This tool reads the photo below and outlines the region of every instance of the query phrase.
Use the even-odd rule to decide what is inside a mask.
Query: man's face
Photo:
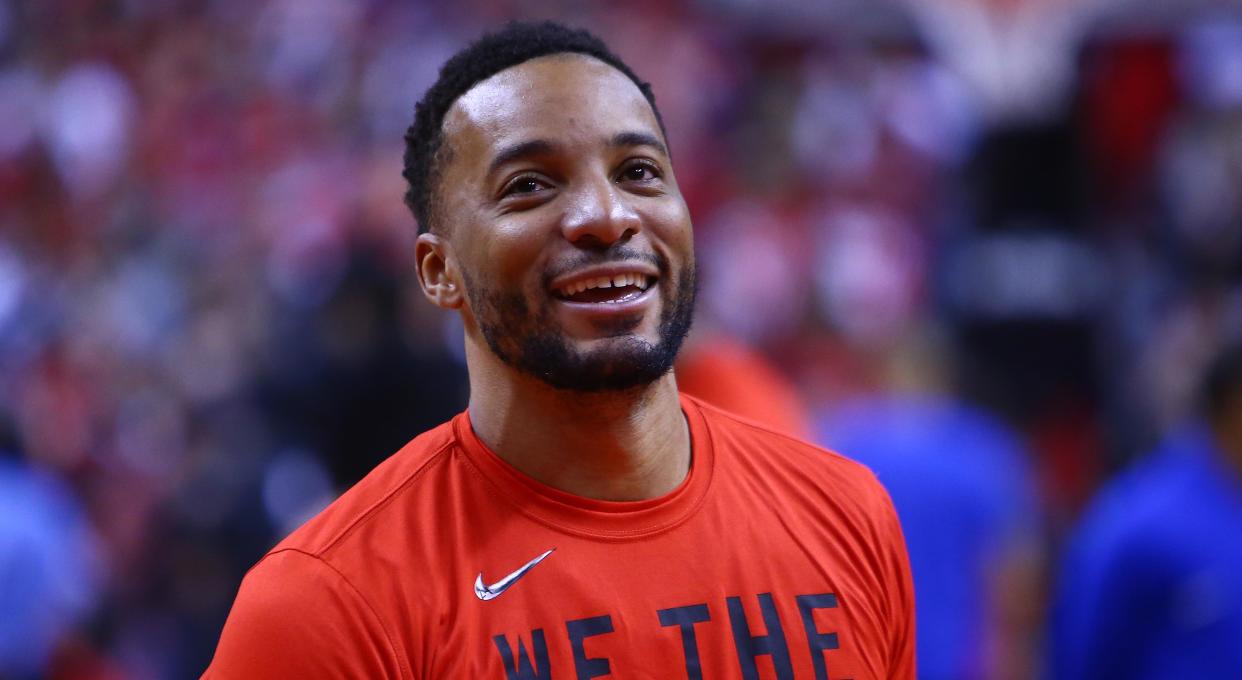
[[[559,388],[586,391],[627,389],[648,384],[667,372],[691,323],[695,289],[692,231],[688,211],[677,187],[664,139],[652,110],[638,88],[624,74],[593,58],[567,54],[538,58],[499,73],[475,86],[457,101],[444,121],[444,143],[449,152],[438,188],[437,214],[457,260],[467,299],[463,312],[468,332],[479,332],[495,355],[508,364]]]

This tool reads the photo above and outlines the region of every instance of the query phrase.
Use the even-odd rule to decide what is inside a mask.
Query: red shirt
[[[498,680],[606,677],[661,680],[673,678],[915,678],[912,583],[900,528],[887,494],[869,471],[853,461],[744,421],[683,395],[682,406],[691,430],[693,465],[684,483],[664,497],[638,502],[608,502],[582,498],[541,485],[512,468],[476,439],[466,413],[414,439],[324,511],[271,550],[245,577],[206,678],[474,678]]]

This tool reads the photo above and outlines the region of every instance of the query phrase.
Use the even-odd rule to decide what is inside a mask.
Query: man
[[[415,255],[423,292],[435,305],[461,313],[471,392],[468,411],[414,440],[262,559],[245,578],[206,677],[575,678],[912,678],[914,639],[910,577],[897,518],[885,492],[865,467],[679,396],[670,367],[691,321],[695,284],[691,223],[672,171],[665,135],[650,89],[595,37],[552,24],[516,24],[474,43],[448,62],[420,105],[406,141],[407,198],[422,228]]]
[[[1221,352],[1207,373],[1203,391],[1203,422],[1191,424],[1174,433],[1156,453],[1104,487],[1079,526],[1065,556],[1051,628],[1051,676],[1060,679],[1118,679],[1237,678],[1242,664],[1242,343]]]

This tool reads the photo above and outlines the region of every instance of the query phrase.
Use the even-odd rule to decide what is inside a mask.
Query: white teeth
[[[620,274],[613,276],[606,276],[589,279],[565,286],[559,289],[561,295],[567,297],[572,296],[589,289],[634,286],[642,290],[646,290],[650,284],[647,276],[638,274]]]

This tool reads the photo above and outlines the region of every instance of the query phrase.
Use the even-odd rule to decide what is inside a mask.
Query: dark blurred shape
[[[338,489],[346,489],[416,435],[447,420],[466,407],[467,387],[464,366],[448,353],[440,337],[409,339],[404,310],[408,303],[402,281],[387,268],[378,253],[354,249],[337,288],[322,306],[304,314],[293,310],[276,339],[275,360],[260,392],[283,441],[301,445],[323,456]]]
[[[1129,680],[1188,678],[1219,679],[1236,678],[1242,666],[1242,505],[1242,344],[1225,350],[1208,371],[1201,415],[1174,433],[1153,454],[1104,487],[1078,527],[1064,559],[1052,623],[1050,676],[1060,680],[1125,678]]]
[[[968,171],[968,177],[972,185],[977,218],[983,229],[989,231],[1004,231],[1031,224],[1053,231],[1074,231],[1083,224],[1088,198],[1081,143],[1076,130],[1068,121],[1036,125],[1016,125],[994,129],[982,140]]]
[[[1106,307],[1112,282],[1106,255],[1091,227],[1090,194],[1082,135],[1071,116],[1063,114],[1055,120],[999,126],[985,135],[967,169],[972,226],[954,246],[944,276],[946,300],[956,331],[961,362],[961,391],[968,399],[992,409],[1029,436],[1037,477],[1045,481],[1054,517],[1070,516],[1086,501],[1098,478],[1100,384],[1095,366],[1101,309]]]

